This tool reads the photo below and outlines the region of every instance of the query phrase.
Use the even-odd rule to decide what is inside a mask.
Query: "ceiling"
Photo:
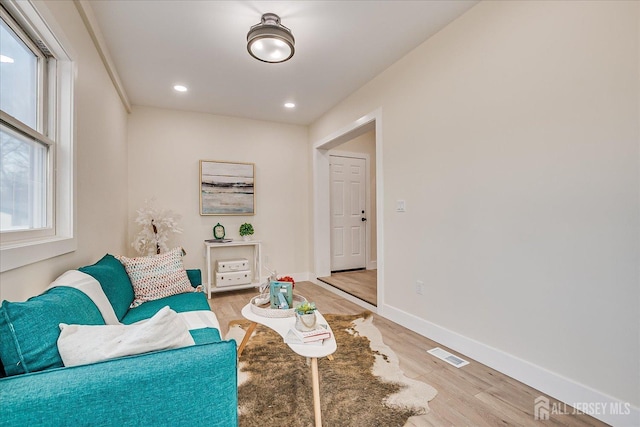
[[[303,125],[310,124],[324,113],[474,5],[477,0],[419,1],[203,1],[95,0],[89,2],[127,96],[132,104],[216,114]],[[280,15],[282,24],[291,29],[296,41],[296,54],[288,62],[277,64],[263,63],[251,57],[246,51],[246,36],[250,26],[259,23],[262,13],[271,12]],[[188,86],[188,93],[178,93],[171,88],[176,84]],[[287,109],[282,105],[286,102],[294,102],[297,108]]]

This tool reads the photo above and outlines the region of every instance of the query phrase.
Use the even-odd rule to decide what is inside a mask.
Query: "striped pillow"
[[[122,256],[117,257],[124,266],[132,284],[135,296],[131,305],[131,309],[147,302],[182,293],[195,291],[189,280],[182,261],[183,249],[179,247],[160,255],[130,258]]]

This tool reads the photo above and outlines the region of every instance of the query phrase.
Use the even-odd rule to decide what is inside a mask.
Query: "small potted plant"
[[[316,325],[316,307],[314,302],[306,302],[306,301],[295,308],[296,319],[295,328],[300,331],[310,331],[315,329]]]
[[[252,235],[254,234],[254,230],[253,226],[249,223],[244,223],[240,226],[239,231],[239,233],[242,238],[246,241],[250,240]]]

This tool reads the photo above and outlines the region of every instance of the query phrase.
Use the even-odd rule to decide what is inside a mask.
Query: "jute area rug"
[[[318,360],[323,425],[329,427],[351,426],[358,427],[380,426],[384,427],[421,426],[420,416],[429,412],[428,402],[436,396],[437,391],[429,385],[406,377],[399,368],[399,360],[393,351],[383,343],[380,331],[372,324],[373,316],[366,312],[361,315],[324,315],[334,333],[338,347],[331,360],[324,358]],[[239,362],[239,397],[240,427],[314,426],[313,400],[310,367],[305,358],[292,352],[278,334],[265,326],[259,325],[245,348]],[[230,322],[227,339],[234,338],[239,344],[250,322],[244,320]]]

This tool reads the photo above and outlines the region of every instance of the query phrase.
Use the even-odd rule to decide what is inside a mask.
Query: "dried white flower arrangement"
[[[137,211],[137,219],[134,221],[142,227],[131,244],[139,255],[151,255],[163,253],[169,250],[167,243],[169,238],[169,233],[182,233],[182,229],[178,227],[177,222],[181,216],[168,209],[159,209],[154,206],[154,198],[151,201],[145,200],[145,206]]]

